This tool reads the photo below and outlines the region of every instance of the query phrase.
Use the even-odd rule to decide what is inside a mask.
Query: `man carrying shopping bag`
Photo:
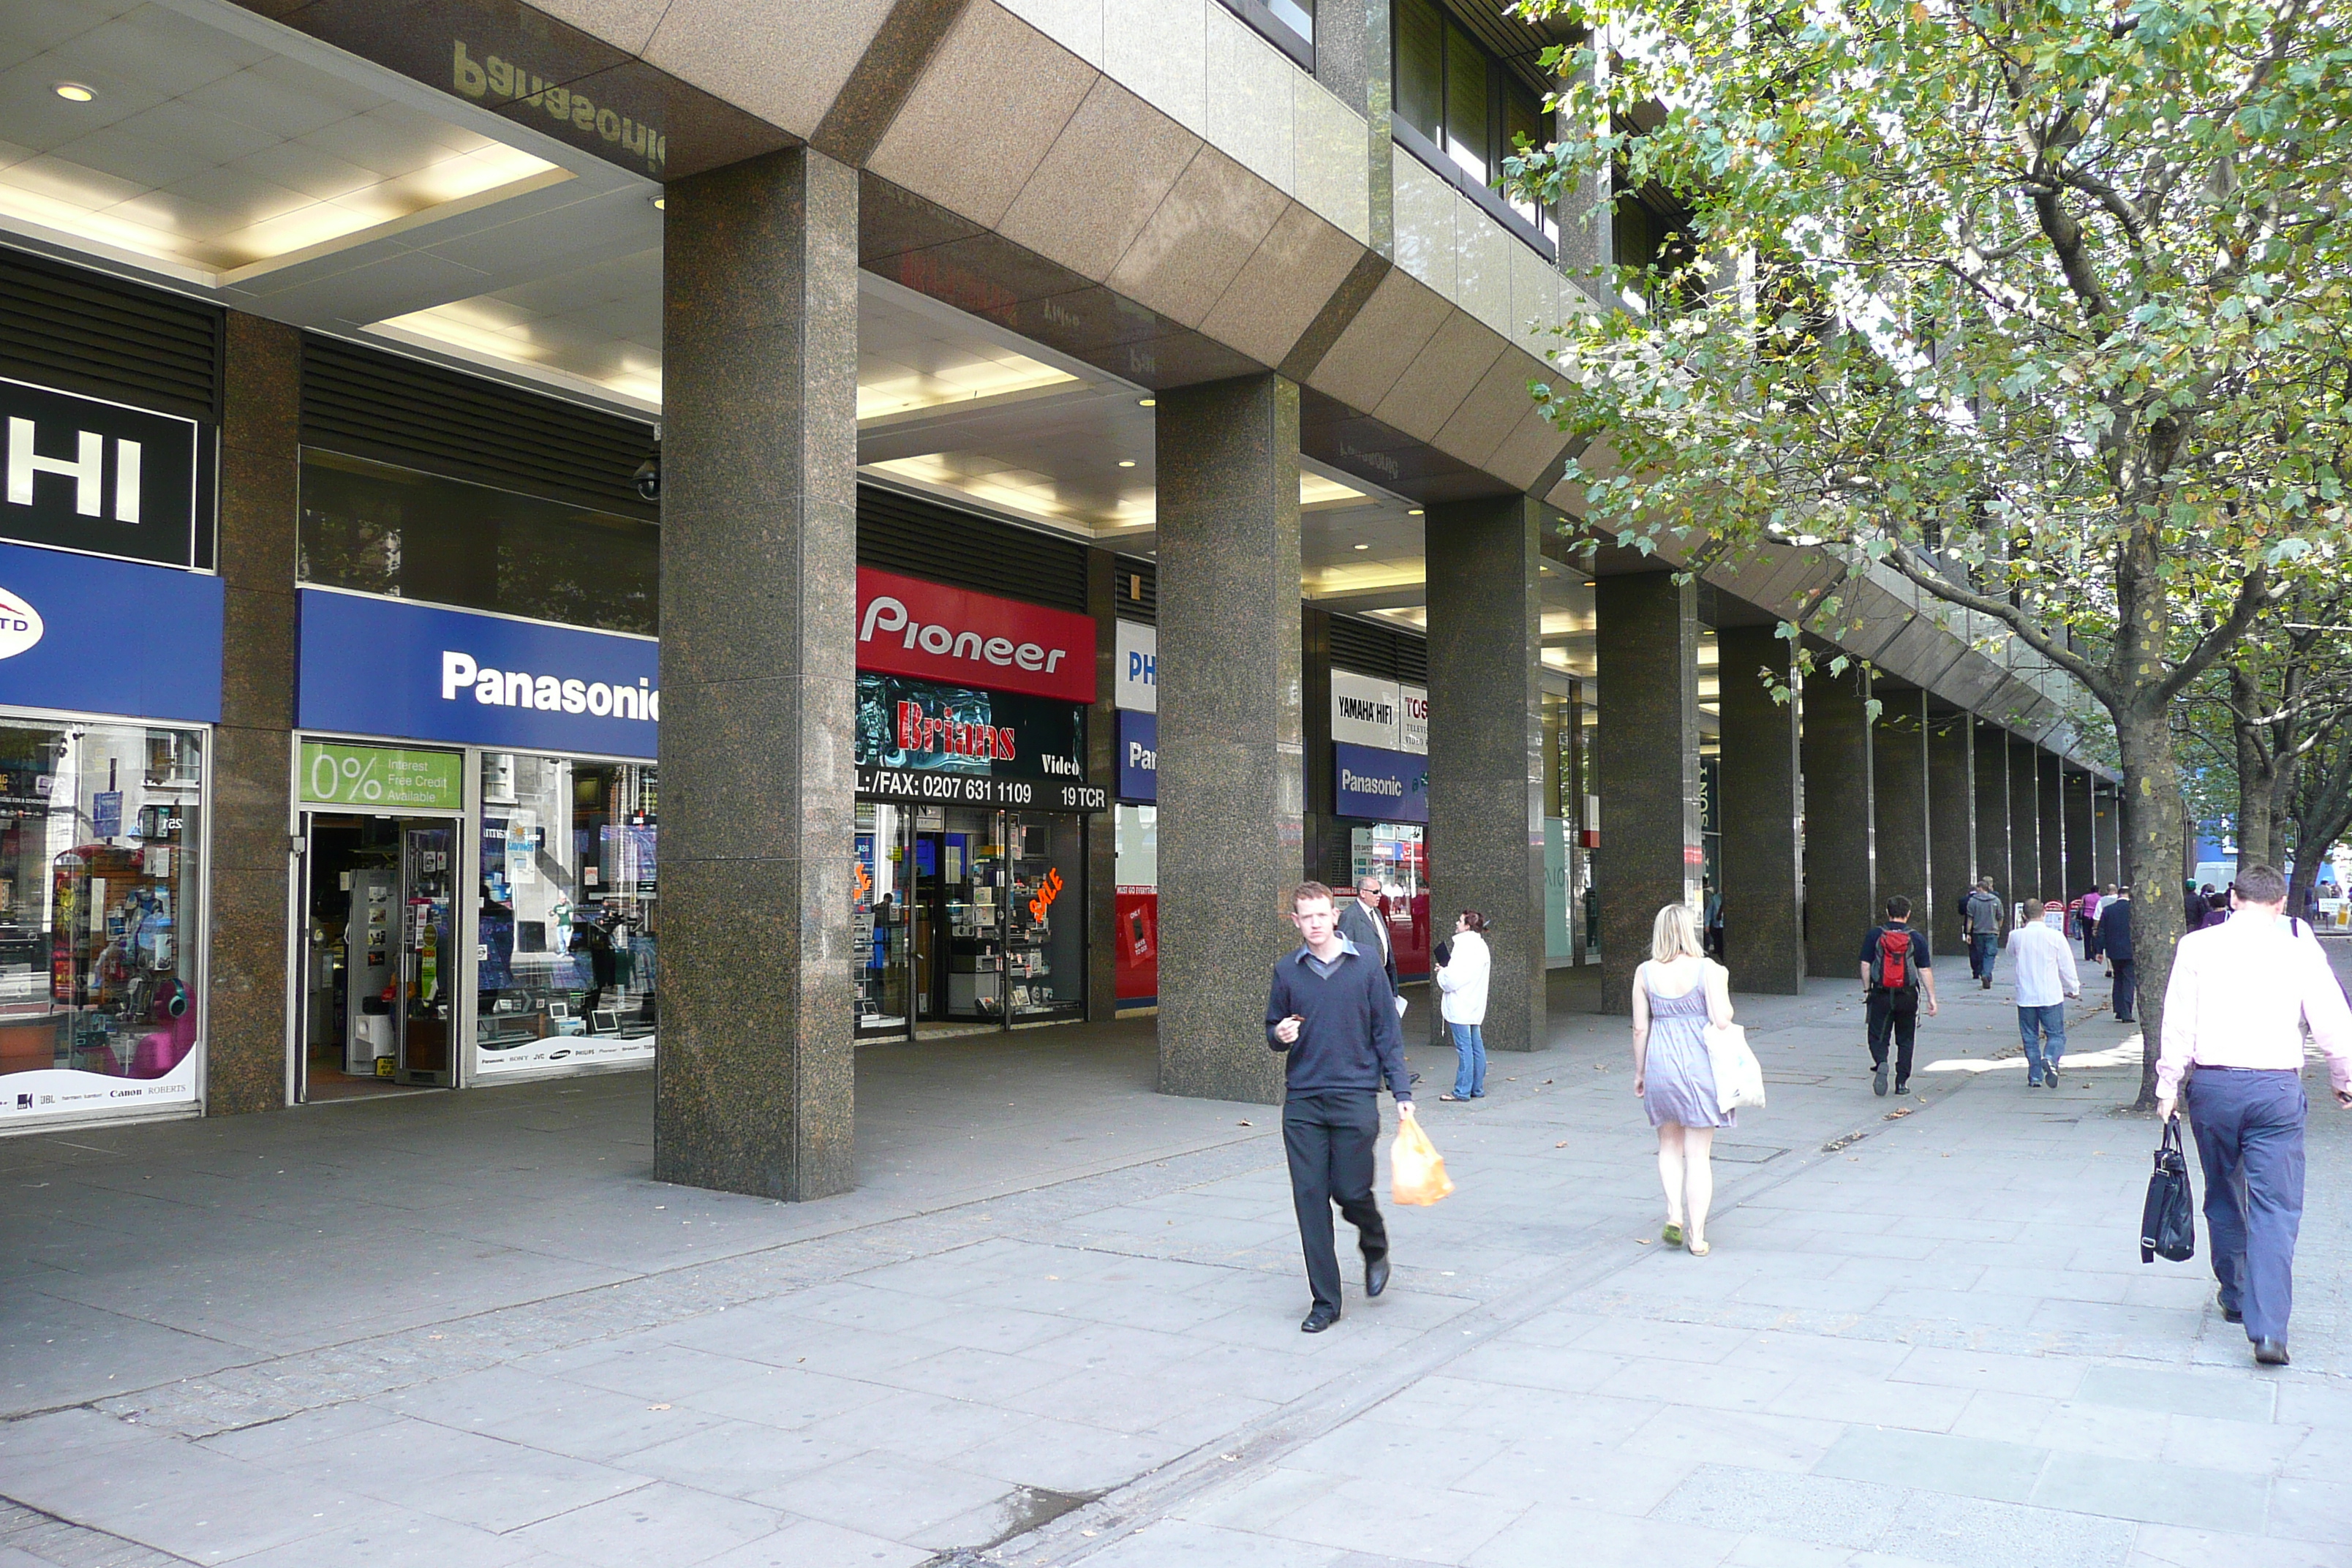
[[[1388,1237],[1373,1194],[1374,1149],[1381,1124],[1376,1097],[1384,1079],[1404,1119],[1414,1114],[1392,987],[1381,960],[1338,934],[1331,889],[1310,880],[1294,889],[1292,920],[1305,940],[1301,948],[1275,965],[1265,1019],[1268,1046],[1286,1056],[1284,1138],[1312,1302],[1301,1331],[1319,1334],[1341,1316],[1341,1281],[1335,1247],[1333,1203],[1359,1231],[1367,1297],[1381,1295],[1390,1278]]]

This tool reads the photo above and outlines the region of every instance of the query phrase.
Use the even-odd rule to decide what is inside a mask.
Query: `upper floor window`
[[[1317,0],[1222,0],[1225,6],[1310,73],[1315,69],[1315,12]]]
[[[1501,177],[1501,160],[1512,153],[1520,135],[1538,147],[1552,142],[1540,97],[1487,51],[1434,0],[1395,0],[1393,7],[1393,115],[1478,184],[1492,187]],[[1547,240],[1558,242],[1557,216],[1515,197],[1508,205]]]

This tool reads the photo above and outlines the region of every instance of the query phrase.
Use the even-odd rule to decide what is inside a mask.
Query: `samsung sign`
[[[307,729],[518,749],[653,759],[656,754],[660,700],[657,645],[654,639],[527,621],[323,589],[305,588],[299,594],[300,633],[297,724]]]
[[[195,422],[0,377],[0,422],[5,422],[5,446],[0,454],[0,537],[34,544],[185,568],[211,563],[198,559],[201,429]]]

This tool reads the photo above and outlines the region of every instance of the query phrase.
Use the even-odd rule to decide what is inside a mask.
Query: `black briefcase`
[[[2144,1205],[2140,1243],[2143,1263],[2159,1257],[2177,1263],[2189,1259],[2195,1251],[2194,1197],[2180,1140],[2179,1121],[2177,1114],[2166,1121],[2159,1145],[2153,1156],[2154,1165]]]

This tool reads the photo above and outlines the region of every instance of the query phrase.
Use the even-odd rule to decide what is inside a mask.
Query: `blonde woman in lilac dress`
[[[1632,988],[1634,1093],[1641,1098],[1659,1140],[1658,1163],[1668,1209],[1662,1239],[1703,1258],[1710,1249],[1704,1234],[1712,1194],[1711,1148],[1716,1128],[1736,1125],[1736,1113],[1719,1110],[1715,1079],[1703,1032],[1709,1024],[1727,1025],[1733,1019],[1726,968],[1706,958],[1696,919],[1686,905],[1668,904],[1654,918],[1652,959],[1637,968]]]

